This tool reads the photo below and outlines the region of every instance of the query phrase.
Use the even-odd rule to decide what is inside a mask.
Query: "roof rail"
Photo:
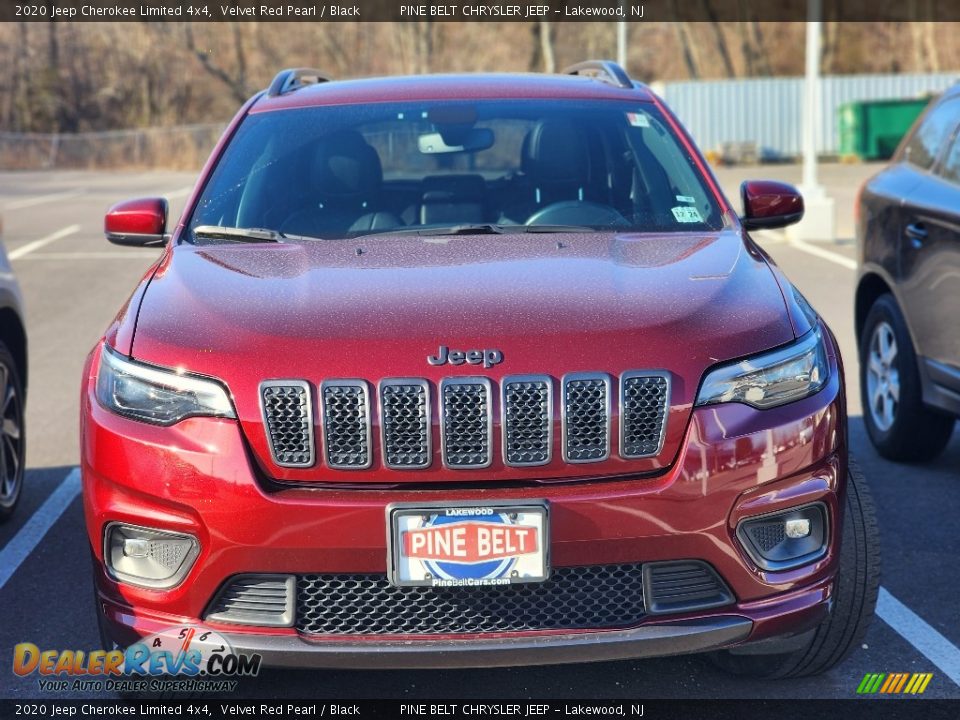
[[[590,60],[573,65],[563,70],[561,74],[590,76],[618,87],[626,89],[633,89],[634,85],[626,71],[616,62],[608,60]]]
[[[276,97],[306,86],[331,81],[323,72],[312,68],[290,68],[279,71],[271,83],[267,91],[267,97]]]

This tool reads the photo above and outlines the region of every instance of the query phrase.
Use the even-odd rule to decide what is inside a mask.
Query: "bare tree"
[[[724,73],[726,77],[735,77],[736,73],[721,24],[718,20],[716,12],[711,4],[710,0],[702,0],[706,15],[709,19],[708,26],[712,34],[714,46],[722,62]]]
[[[770,66],[763,40],[762,34],[759,23],[755,19],[746,0],[740,0],[740,12],[744,20],[739,23],[741,42],[741,50],[744,60],[746,74],[750,76],[770,76]]]
[[[247,86],[246,69],[246,53],[241,23],[235,22],[230,23],[234,49],[234,65],[232,73],[212,59],[210,52],[198,48],[194,38],[192,23],[184,23],[184,35],[187,48],[201,64],[208,74],[216,78],[227,86],[235,99],[239,102],[243,102],[251,95],[251,89]]]
[[[935,72],[939,72],[941,67],[939,55],[939,47],[936,41],[936,33],[937,23],[929,21],[923,23],[923,41],[930,71]],[[931,17],[936,8],[928,4],[928,13],[927,17]]]
[[[79,131],[225,121],[253,91],[265,85],[280,67],[315,65],[339,77],[451,70],[521,70],[554,71],[568,61],[611,53],[614,44],[610,24],[566,22],[494,23],[115,23],[10,23],[0,25],[0,116],[0,129],[28,132]],[[653,22],[632,26],[631,70],[646,80],[802,73],[804,23],[760,23],[747,12],[731,24],[704,17],[705,0],[685,4],[674,0],[676,22]],[[960,46],[946,42],[960,26],[932,23],[840,23],[832,5],[825,2],[823,68],[832,73],[920,71],[951,67],[960,62]],[[925,9],[935,0],[901,0],[906,8]],[[682,21],[696,16],[708,22]]]
[[[835,21],[828,21],[823,24],[823,34],[821,52],[821,67],[824,73],[829,73],[834,72],[836,60],[838,44],[839,23]]]
[[[552,36],[551,23],[548,21],[539,21],[540,31],[540,44],[543,61],[543,71],[547,73],[554,73],[556,70],[556,64]]]
[[[688,75],[690,79],[699,79],[701,74],[700,71],[701,63],[699,59],[699,53],[696,42],[692,37],[690,23],[686,22],[675,22],[674,26],[684,62]]]

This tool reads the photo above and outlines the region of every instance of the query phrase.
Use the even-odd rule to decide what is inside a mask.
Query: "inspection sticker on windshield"
[[[694,197],[685,195],[676,195],[676,200],[680,202],[691,203],[691,204],[696,202],[696,199]]]
[[[679,206],[672,208],[672,212],[677,222],[682,223],[695,223],[702,222],[702,217],[696,207]]]
[[[643,128],[650,127],[650,121],[648,117],[645,113],[635,112],[628,112],[626,114],[629,124],[634,127],[641,127]]]

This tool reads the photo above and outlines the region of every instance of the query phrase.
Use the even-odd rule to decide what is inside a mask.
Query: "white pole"
[[[627,23],[624,21],[617,21],[617,63],[626,70],[627,64]]]
[[[820,21],[822,0],[808,0],[808,21],[806,25],[806,72],[804,88],[804,104],[802,118],[803,161],[801,190],[805,204],[805,214],[800,222],[787,228],[788,234],[795,239],[806,240],[833,240],[836,234],[835,201],[818,182],[817,161],[817,130],[820,119]]]
[[[806,25],[806,68],[804,92],[803,135],[803,177],[802,184],[808,194],[818,187],[817,176],[817,125],[819,117],[820,82],[820,22],[821,0],[808,0],[808,21]]]

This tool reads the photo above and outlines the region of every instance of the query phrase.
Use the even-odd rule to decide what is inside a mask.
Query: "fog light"
[[[799,539],[807,537],[811,532],[810,520],[806,518],[794,518],[787,519],[784,525],[785,533],[786,537],[792,539]]]
[[[139,558],[147,558],[150,552],[150,541],[140,538],[128,538],[123,541],[123,554],[128,557]]]
[[[743,520],[737,528],[737,535],[744,548],[756,564],[762,569],[776,571],[801,566],[818,560],[826,554],[828,540],[826,507],[822,502]]]
[[[169,588],[179,583],[188,573],[199,553],[199,543],[192,535],[157,530],[113,522],[105,528],[104,557],[106,566],[111,576],[120,581],[139,586],[154,588]]]

